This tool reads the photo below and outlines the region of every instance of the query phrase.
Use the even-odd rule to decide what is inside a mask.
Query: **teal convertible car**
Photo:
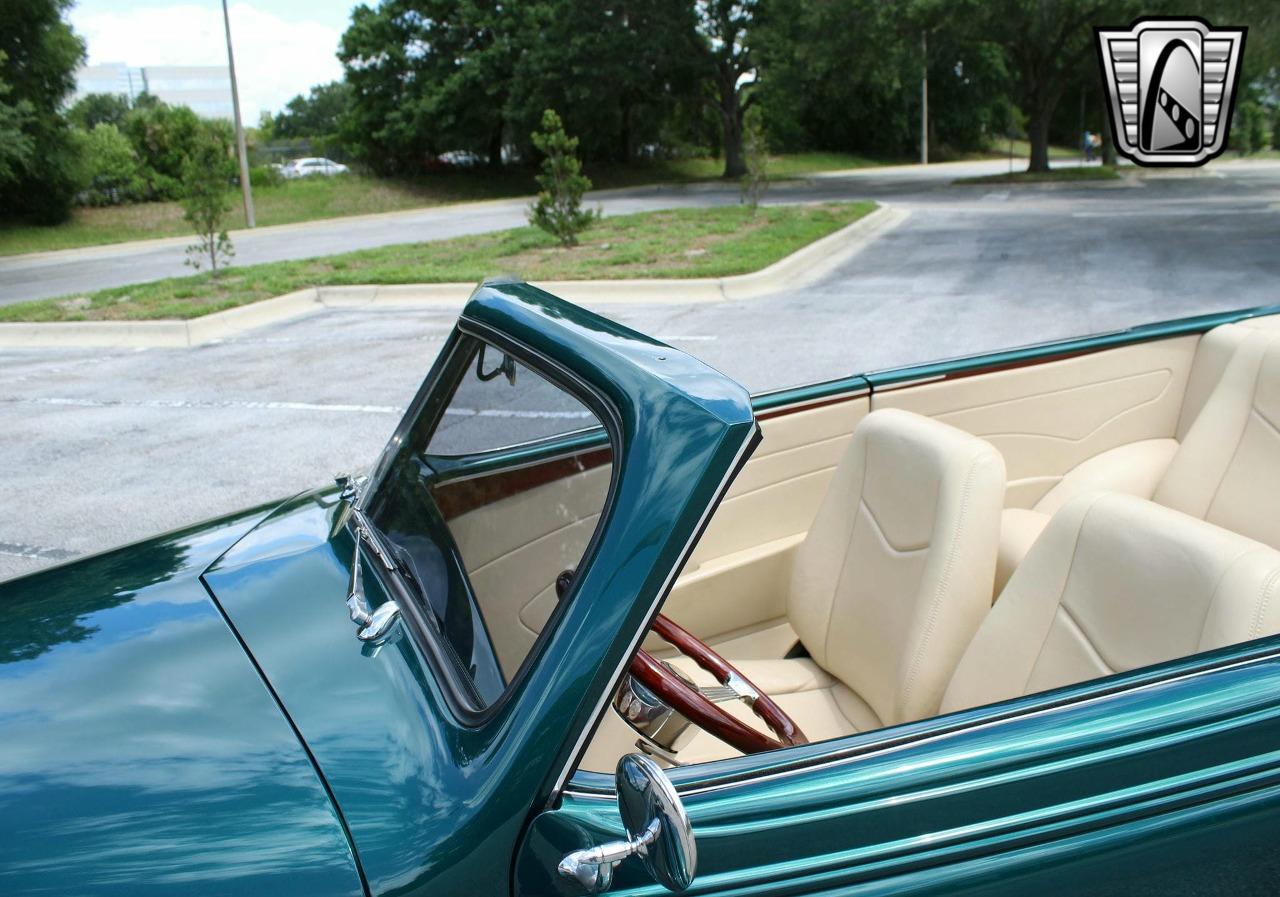
[[[1280,306],[1204,317],[756,395],[681,352],[522,284],[497,282],[479,287],[384,452],[371,469],[298,497],[0,584],[0,895],[265,895],[269,897],[642,894],[769,895],[1263,895],[1280,888]]]

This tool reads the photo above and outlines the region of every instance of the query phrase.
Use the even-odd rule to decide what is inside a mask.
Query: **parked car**
[[[577,895],[593,893],[1020,895],[1274,893],[1280,793],[1280,306],[1188,319],[754,395],[686,354],[524,284],[499,282],[477,290],[381,456],[365,475],[0,585],[0,893],[7,895]]]
[[[320,157],[307,157],[291,161],[282,166],[281,173],[285,178],[299,178],[315,176],[333,176],[350,173],[348,166]]]

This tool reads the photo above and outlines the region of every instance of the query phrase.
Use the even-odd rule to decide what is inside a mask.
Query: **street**
[[[909,212],[909,217],[815,286],[742,302],[680,306],[611,306],[603,313],[692,353],[756,391],[897,365],[1124,327],[1150,321],[1276,302],[1280,257],[1276,218],[1280,203],[1280,163],[1229,163],[1204,171],[1081,184],[948,186],[949,176],[887,171],[789,184],[770,193],[770,201],[874,197]],[[377,455],[449,331],[457,309],[334,309],[194,349],[0,349],[0,456],[7,472],[8,512],[0,522],[0,579],[324,483],[340,471],[362,468]],[[0,293],[48,289],[57,294],[103,259],[95,257],[83,269],[0,266]],[[690,189],[611,199],[609,212],[676,204],[736,202],[736,190]],[[517,224],[523,210],[492,204],[460,223],[444,218],[432,226],[483,229]],[[431,214],[425,213],[398,241],[424,238]],[[109,261],[124,268],[146,263],[142,257]]]
[[[530,197],[292,224],[231,233],[239,265],[315,257],[386,245],[450,238],[524,226]],[[190,236],[0,258],[0,305],[85,292],[170,277],[191,276],[193,271],[184,264],[184,247],[191,242]],[[871,168],[818,178],[776,183],[765,199],[773,203],[843,199],[851,195],[893,194],[941,186],[955,178],[997,173],[1008,168],[1005,161],[978,161],[936,165]],[[608,216],[677,207],[735,204],[741,200],[738,185],[711,182],[682,185],[660,185],[588,194],[586,202],[600,205]]]

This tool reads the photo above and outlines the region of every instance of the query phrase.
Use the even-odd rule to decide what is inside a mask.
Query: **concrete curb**
[[[0,348],[71,347],[192,347],[231,337],[256,328],[333,308],[373,306],[398,307],[458,307],[465,303],[476,285],[472,283],[365,285],[310,288],[186,321],[0,323]],[[760,271],[722,278],[557,281],[535,282],[538,286],[572,302],[593,306],[620,304],[687,304],[747,300],[788,288],[798,288],[816,281],[856,255],[877,236],[899,225],[910,213],[884,204],[851,225],[812,243]]]

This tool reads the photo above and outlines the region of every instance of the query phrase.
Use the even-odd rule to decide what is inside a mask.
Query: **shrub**
[[[234,248],[226,232],[224,219],[231,206],[228,187],[234,175],[234,166],[226,147],[214,132],[206,132],[195,143],[182,168],[182,203],[185,218],[193,227],[198,241],[186,248],[186,263],[198,271],[207,261],[212,272],[216,277],[220,261],[225,266],[234,254]]]
[[[100,123],[88,132],[78,132],[77,139],[81,162],[81,176],[82,190],[78,198],[82,204],[100,206],[136,201],[144,197],[146,185],[141,175],[140,163],[130,142],[115,125]]]
[[[546,109],[543,114],[540,130],[531,135],[534,145],[545,157],[542,164],[542,173],[536,177],[541,189],[536,200],[530,207],[528,216],[530,223],[551,234],[565,247],[577,245],[579,234],[600,217],[600,211],[582,209],[582,196],[591,186],[590,180],[582,173],[581,164],[576,155],[579,139],[570,137],[565,132],[561,120],[554,110]]]
[[[1267,142],[1266,116],[1263,110],[1255,101],[1245,101],[1238,105],[1231,135],[1232,146],[1243,154],[1250,154],[1266,148]]]
[[[270,165],[261,165],[250,168],[250,182],[252,187],[270,187],[282,184],[285,179],[278,169]]]

